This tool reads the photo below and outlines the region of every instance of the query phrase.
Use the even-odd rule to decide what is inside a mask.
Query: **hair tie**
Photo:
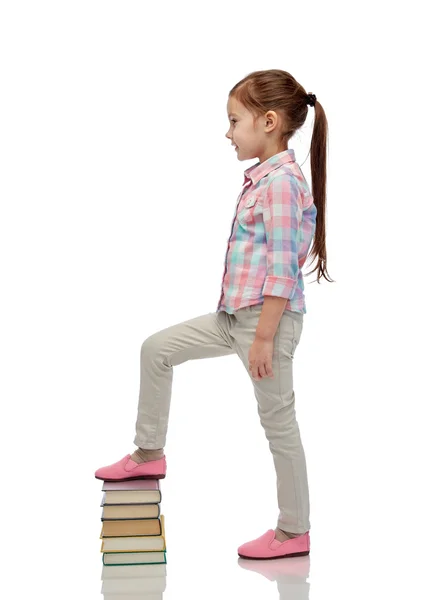
[[[312,93],[308,93],[307,96],[307,104],[311,106],[314,106],[316,101],[316,95]]]

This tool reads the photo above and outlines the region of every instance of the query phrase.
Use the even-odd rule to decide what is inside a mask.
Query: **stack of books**
[[[159,479],[139,479],[116,482],[112,481],[104,481],[102,486],[103,496],[101,503],[102,511],[101,517],[102,527],[100,536],[103,567],[101,593],[110,600],[120,600],[127,593],[130,600],[135,600],[136,595],[143,598],[146,592],[147,598],[161,598],[166,586],[166,545],[164,516],[161,512],[162,497]]]

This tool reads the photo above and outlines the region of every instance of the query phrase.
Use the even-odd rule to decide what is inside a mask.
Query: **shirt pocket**
[[[243,208],[240,209],[237,214],[237,220],[243,227],[247,228],[248,225],[254,224],[259,213],[261,211],[260,202],[258,202],[258,195],[250,195],[245,201]]]

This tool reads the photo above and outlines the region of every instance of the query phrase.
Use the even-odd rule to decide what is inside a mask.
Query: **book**
[[[161,577],[166,576],[167,572],[166,567],[166,563],[147,563],[149,564],[117,565],[102,565],[101,580],[116,578],[114,579],[129,578],[156,577]],[[136,555],[145,554],[161,554],[159,553],[153,553],[136,553]],[[118,553],[112,553],[111,556],[115,556]],[[126,552],[121,555],[126,557]]]
[[[162,532],[161,523],[159,518],[151,519],[134,519],[103,521],[102,530],[102,537],[114,537],[137,536],[153,536],[160,535]]]
[[[116,553],[118,552],[103,553],[102,558],[103,566],[107,566],[111,569],[121,566],[151,565],[153,566],[167,563],[166,555],[166,551],[157,552],[151,551],[145,552],[126,552]]]
[[[141,504],[117,504],[109,505],[105,503],[106,497],[106,492],[104,492],[102,501],[100,505],[102,507],[101,520],[114,520],[150,518],[150,519],[160,517],[160,504],[153,504],[149,503]]]
[[[140,479],[136,480],[128,480],[116,482],[112,481],[103,481],[102,491],[106,492],[103,498],[103,502],[104,506],[108,505],[119,504],[127,505],[132,504],[159,504],[162,499],[159,479]]]
[[[136,552],[159,551],[166,550],[164,515],[162,513],[159,520],[161,527],[161,533],[157,535],[143,535],[116,537],[103,536],[103,528],[107,522],[103,522],[102,531],[99,537],[102,539],[101,552],[109,553],[112,552]]]

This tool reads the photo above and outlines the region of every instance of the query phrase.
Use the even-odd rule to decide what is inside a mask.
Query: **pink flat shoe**
[[[128,454],[120,460],[108,466],[102,467],[95,471],[95,478],[108,481],[119,481],[139,479],[165,479],[167,467],[165,454],[162,458],[156,460],[148,461],[141,463],[137,463],[131,459],[131,454]]]
[[[307,532],[298,537],[289,539],[283,542],[281,542],[275,539],[275,530],[270,529],[259,537],[251,541],[245,543],[238,547],[238,555],[243,558],[256,559],[267,559],[282,558],[296,556],[305,556],[309,554],[310,550],[310,534]]]

